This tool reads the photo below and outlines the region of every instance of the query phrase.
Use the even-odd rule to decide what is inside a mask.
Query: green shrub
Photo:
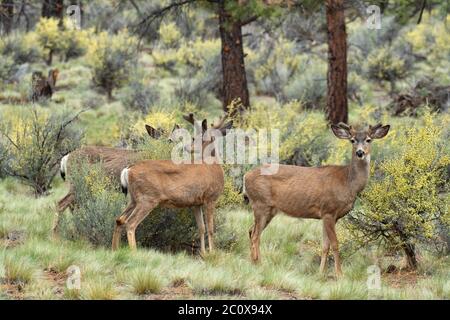
[[[64,35],[58,25],[59,21],[54,18],[41,18],[37,24],[35,32],[36,32],[38,42],[44,50],[47,57],[46,61],[48,65],[52,64],[54,54],[62,50],[65,44],[65,40]]]
[[[374,242],[381,238],[385,245],[394,250],[403,250],[407,258],[409,268],[417,268],[416,249],[418,244],[427,244],[442,241],[442,227],[448,228],[450,222],[448,213],[449,207],[448,186],[443,194],[440,189],[444,182],[444,170],[450,163],[450,157],[445,152],[445,146],[442,139],[445,130],[434,122],[436,118],[428,113],[424,117],[422,126],[408,128],[397,137],[396,142],[400,147],[398,152],[388,159],[382,161],[372,174],[373,178],[361,196],[360,201],[361,206],[348,217],[348,227],[356,241],[363,243]]]
[[[150,110],[151,106],[156,105],[160,100],[159,93],[160,89],[157,83],[151,84],[144,80],[144,75],[136,70],[133,74],[137,74],[130,81],[129,85],[124,88],[121,93],[121,100],[125,107],[134,111],[139,111],[144,114],[147,114]]]
[[[61,234],[68,239],[84,239],[96,245],[110,246],[111,242],[115,219],[120,215],[126,204],[126,199],[120,191],[117,181],[107,175],[101,163],[89,165],[84,163],[79,158],[77,165],[73,166],[73,172],[69,177],[71,183],[75,191],[75,199],[77,206],[72,214],[66,214],[61,217]]]
[[[389,47],[383,47],[379,49],[374,51],[368,56],[367,61],[365,67],[366,73],[369,79],[372,79],[380,82],[384,81],[388,81],[392,87],[390,89],[393,93],[395,89],[395,82],[406,77],[408,73],[408,67],[404,59],[395,55]]]
[[[8,55],[9,56],[2,56],[2,57],[0,61],[0,81],[5,82],[10,79],[13,74],[15,70],[15,65],[14,60],[12,56]]]
[[[42,57],[42,53],[39,47],[35,45],[36,40],[37,41],[35,33],[22,34],[18,33],[14,33],[7,36],[3,37],[0,43],[0,51],[1,55],[7,56],[11,56],[15,64],[20,65],[26,63],[31,63],[39,61]]]
[[[111,35],[106,32],[102,32],[91,42],[88,52],[88,61],[93,70],[93,81],[94,85],[102,89],[106,92],[109,99],[112,99],[112,91],[116,88],[122,87],[128,80],[132,65],[133,60],[136,55],[137,42],[135,37],[131,37],[126,29],[115,35]]]
[[[0,141],[0,148],[4,158],[1,169],[3,174],[17,178],[26,184],[32,187],[36,196],[47,194],[51,186],[52,180],[58,172],[61,157],[79,146],[81,136],[81,132],[74,127],[73,123],[77,116],[67,112],[51,112],[35,107],[27,106],[23,109],[3,112],[0,118],[0,133],[2,137]]]

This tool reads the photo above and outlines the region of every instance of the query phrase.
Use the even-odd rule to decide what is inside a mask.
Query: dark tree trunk
[[[403,250],[405,254],[406,261],[406,265],[407,269],[412,270],[416,270],[418,265],[418,263],[416,257],[415,247],[403,230],[403,229],[400,223],[396,222],[395,224],[394,222],[394,228],[397,234],[401,241],[401,247]]]
[[[328,52],[327,101],[327,105],[326,116],[328,121],[333,124],[341,122],[347,123],[348,119],[347,84],[347,55],[346,32],[345,23],[344,4],[344,0],[327,0],[326,5],[327,28],[328,34]]]
[[[223,107],[224,111],[228,112],[228,107],[234,100],[239,99],[242,105],[241,108],[247,109],[250,106],[245,67],[242,37],[242,23],[233,19],[232,15],[226,10],[224,1],[220,1],[218,6],[219,20],[219,25],[222,47],[221,53],[222,59],[223,85]],[[243,111],[242,109],[238,111]]]
[[[405,254],[407,264],[407,268],[410,270],[416,270],[418,265],[415,252],[415,247],[413,244],[409,243],[405,243],[401,245]]]
[[[9,34],[11,32],[13,23],[14,9],[14,5],[13,0],[2,0],[1,11],[1,21],[2,19],[3,30],[5,34]]]
[[[64,10],[63,0],[43,0],[41,16],[47,18],[54,18],[59,19],[61,24],[61,22],[63,18]]]
[[[49,67],[50,66],[52,65],[53,57],[53,49],[50,49],[49,52],[46,63]]]

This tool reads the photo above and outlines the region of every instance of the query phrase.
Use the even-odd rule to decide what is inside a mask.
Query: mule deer
[[[369,178],[370,162],[371,140],[383,138],[388,133],[390,126],[379,124],[365,131],[357,130],[343,123],[331,126],[334,135],[341,139],[347,139],[353,144],[351,163],[343,166],[302,167],[286,165],[280,165],[278,172],[272,175],[261,175],[261,167],[249,171],[244,177],[244,193],[249,199],[254,212],[254,224],[249,231],[251,242],[251,257],[254,262],[258,262],[260,258],[260,240],[261,234],[279,210],[292,217],[323,219],[323,245],[321,258],[320,271],[324,272],[330,245],[333,251],[335,266],[335,271],[338,277],[342,275],[338,249],[338,241],[335,230],[335,223],[352,209],[358,193],[363,190]]]
[[[139,150],[106,147],[94,146],[84,146],[66,155],[61,159],[60,166],[60,171],[61,177],[65,180],[66,176],[72,167],[80,164],[76,161],[84,161],[90,164],[99,163],[101,162],[107,173],[118,182],[120,181],[120,174],[122,169],[127,166],[141,160],[142,156]],[[71,184],[69,191],[62,199],[58,201],[57,206],[56,218],[54,222],[53,233],[56,234],[58,230],[59,222],[59,215],[68,208],[73,210],[75,203],[75,195],[73,186]],[[158,139],[165,134],[164,130],[160,128],[156,129],[149,125],[144,125],[149,136],[154,139]],[[176,124],[173,130],[180,128]]]
[[[33,72],[32,77],[32,101],[35,102],[42,98],[46,99],[51,98],[53,94],[56,90],[56,81],[58,77],[59,73],[59,69],[51,69],[48,74],[47,78],[44,77],[41,72],[37,71],[38,72]]]
[[[117,219],[112,242],[112,249],[115,250],[119,247],[122,231],[125,227],[129,245],[132,249],[136,249],[135,229],[150,213],[156,206],[179,208],[193,207],[200,238],[200,254],[205,255],[205,227],[202,210],[204,207],[207,223],[209,250],[212,251],[214,246],[213,239],[214,224],[213,219],[216,201],[223,191],[224,183],[224,175],[222,167],[216,161],[216,154],[211,154],[212,158],[205,162],[207,154],[203,152],[214,140],[207,127],[207,120],[203,119],[200,134],[202,145],[201,164],[176,164],[171,160],[149,160],[140,162],[123,170],[121,176],[121,187],[130,193],[130,200],[128,206]],[[224,135],[232,125],[231,121],[224,125],[225,117],[220,122],[212,127]],[[196,126],[198,123],[191,114],[183,118]]]

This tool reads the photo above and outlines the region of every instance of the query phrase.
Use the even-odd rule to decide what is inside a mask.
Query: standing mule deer
[[[140,160],[142,160],[142,156],[139,150],[106,147],[94,146],[84,146],[66,155],[61,159],[60,166],[60,171],[61,177],[65,180],[66,176],[72,167],[79,165],[79,161],[84,161],[90,164],[99,163],[101,162],[107,173],[118,182],[120,181],[120,175],[123,168]],[[73,210],[75,203],[75,192],[73,187],[71,184],[69,191],[62,199],[58,201],[56,211],[56,218],[53,227],[53,233],[57,235],[59,224],[59,215],[68,208]],[[165,134],[164,130],[160,128],[156,129],[149,125],[144,125],[149,136],[154,139],[158,139]],[[173,130],[180,128],[176,124]]]
[[[31,95],[32,102],[36,102],[42,98],[46,99],[51,98],[53,94],[56,90],[56,83],[59,73],[59,69],[51,69],[48,74],[46,79],[41,72],[37,71],[32,73],[32,97]]]
[[[112,242],[112,249],[116,250],[119,246],[122,232],[125,228],[130,248],[136,249],[135,229],[157,206],[173,208],[180,208],[193,207],[200,238],[200,254],[205,255],[205,227],[202,210],[204,207],[207,223],[209,250],[213,251],[214,214],[216,201],[223,191],[224,183],[224,175],[222,167],[217,162],[216,153],[213,146],[214,138],[211,134],[213,130],[207,129],[207,119],[202,120],[201,126],[194,120],[194,116],[191,114],[183,118],[202,130],[197,138],[202,138],[201,163],[195,164],[177,164],[170,160],[149,160],[140,162],[123,170],[121,176],[121,185],[124,191],[130,193],[130,200],[128,206],[117,219]],[[210,129],[219,130],[221,135],[225,135],[227,129],[231,128],[232,120],[224,125],[225,117]],[[209,144],[212,148],[211,157],[207,159],[206,146],[210,150]]]
[[[385,137],[391,126],[379,124],[365,131],[357,130],[343,123],[331,126],[334,135],[341,139],[347,139],[353,144],[351,164],[342,166],[302,167],[286,165],[280,165],[278,172],[272,175],[261,175],[261,167],[249,171],[244,177],[244,193],[249,199],[254,212],[255,223],[249,232],[251,243],[251,257],[254,262],[258,262],[260,258],[260,240],[261,234],[279,210],[292,217],[323,219],[323,245],[320,268],[320,272],[324,272],[330,245],[333,251],[335,266],[335,271],[338,277],[342,275],[338,248],[338,241],[335,230],[335,223],[352,209],[358,193],[362,191],[366,185],[369,177],[370,163],[371,140]]]

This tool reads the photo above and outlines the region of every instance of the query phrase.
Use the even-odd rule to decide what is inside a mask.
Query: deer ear
[[[387,125],[383,126],[380,124],[373,127],[369,127],[369,136],[373,139],[380,139],[386,136],[390,129],[390,125]]]
[[[153,139],[158,139],[160,137],[161,133],[157,130],[151,126],[146,124],[145,126],[146,130],[150,137],[155,138]]]
[[[220,132],[221,132],[223,136],[225,136],[227,132],[227,130],[232,128],[233,122],[234,121],[230,121],[224,125],[220,128]]]
[[[332,124],[331,127],[332,130],[334,135],[338,138],[343,139],[349,139],[351,138],[351,134],[350,131],[351,127],[343,123],[340,123],[337,125]]]
[[[206,132],[208,130],[207,123],[207,119],[204,119],[202,122],[201,127],[202,125],[202,133]]]

